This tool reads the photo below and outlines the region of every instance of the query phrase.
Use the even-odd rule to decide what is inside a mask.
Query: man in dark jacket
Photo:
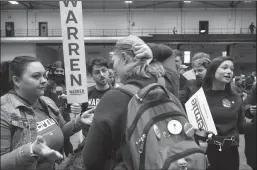
[[[254,170],[256,170],[256,82],[253,86],[252,91],[250,96],[249,94],[244,102],[246,104],[244,108],[246,117],[252,119],[252,126],[250,130],[245,133],[245,155],[247,160],[247,164]]]
[[[181,90],[180,89],[179,95],[179,99],[183,106],[187,101],[188,101],[193,94],[199,90],[202,85],[202,82],[207,70],[208,66],[210,62],[211,61],[207,58],[197,58],[192,64],[193,70],[195,74],[196,78],[196,80],[189,80],[187,85]]]

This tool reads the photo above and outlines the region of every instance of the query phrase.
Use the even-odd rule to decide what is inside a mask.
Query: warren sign
[[[65,68],[66,81],[67,93],[67,97],[68,103],[84,103],[88,102],[87,83],[86,61],[85,56],[84,37],[83,26],[82,1],[60,1],[60,11],[62,31],[63,45],[63,49]]]
[[[205,130],[213,132],[216,136],[217,135],[217,131],[211,114],[206,98],[204,92],[202,88],[201,88],[186,102],[185,106],[189,121],[193,126],[196,129]]]

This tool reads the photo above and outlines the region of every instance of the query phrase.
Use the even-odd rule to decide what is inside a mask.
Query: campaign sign
[[[185,106],[189,121],[193,126],[196,129],[205,130],[213,132],[216,136],[217,135],[217,131],[211,114],[206,98],[204,92],[202,88],[201,88],[186,102]]]
[[[184,73],[183,74],[184,77],[188,80],[193,80],[191,79],[195,80],[196,79],[194,71],[192,69],[190,70],[189,70]]]
[[[83,23],[82,5],[82,1],[59,1],[60,8],[61,24],[62,29],[63,49],[65,69],[67,94],[67,99],[68,103],[84,103],[88,102],[87,81],[86,61],[85,56],[84,38]]]

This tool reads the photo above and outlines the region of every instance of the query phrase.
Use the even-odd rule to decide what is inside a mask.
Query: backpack
[[[185,111],[177,98],[169,92],[165,87],[158,83],[153,83],[141,89],[133,85],[128,84],[118,87],[119,90],[127,94],[132,96],[128,106],[126,129],[124,135],[121,145],[121,150],[123,162],[117,166],[129,170],[144,170],[148,169],[177,170],[203,170],[207,169],[207,157],[202,149],[198,146],[194,140],[194,130],[191,124],[189,124]]]

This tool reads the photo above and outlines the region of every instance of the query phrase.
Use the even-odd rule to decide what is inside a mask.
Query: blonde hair
[[[158,78],[164,76],[165,74],[165,70],[161,63],[159,62],[152,63],[148,64],[146,60],[135,60],[137,61],[127,64],[127,66],[125,68],[126,76],[125,74],[125,79],[127,79],[131,77],[136,75],[137,76],[145,78],[149,78],[154,77]]]

